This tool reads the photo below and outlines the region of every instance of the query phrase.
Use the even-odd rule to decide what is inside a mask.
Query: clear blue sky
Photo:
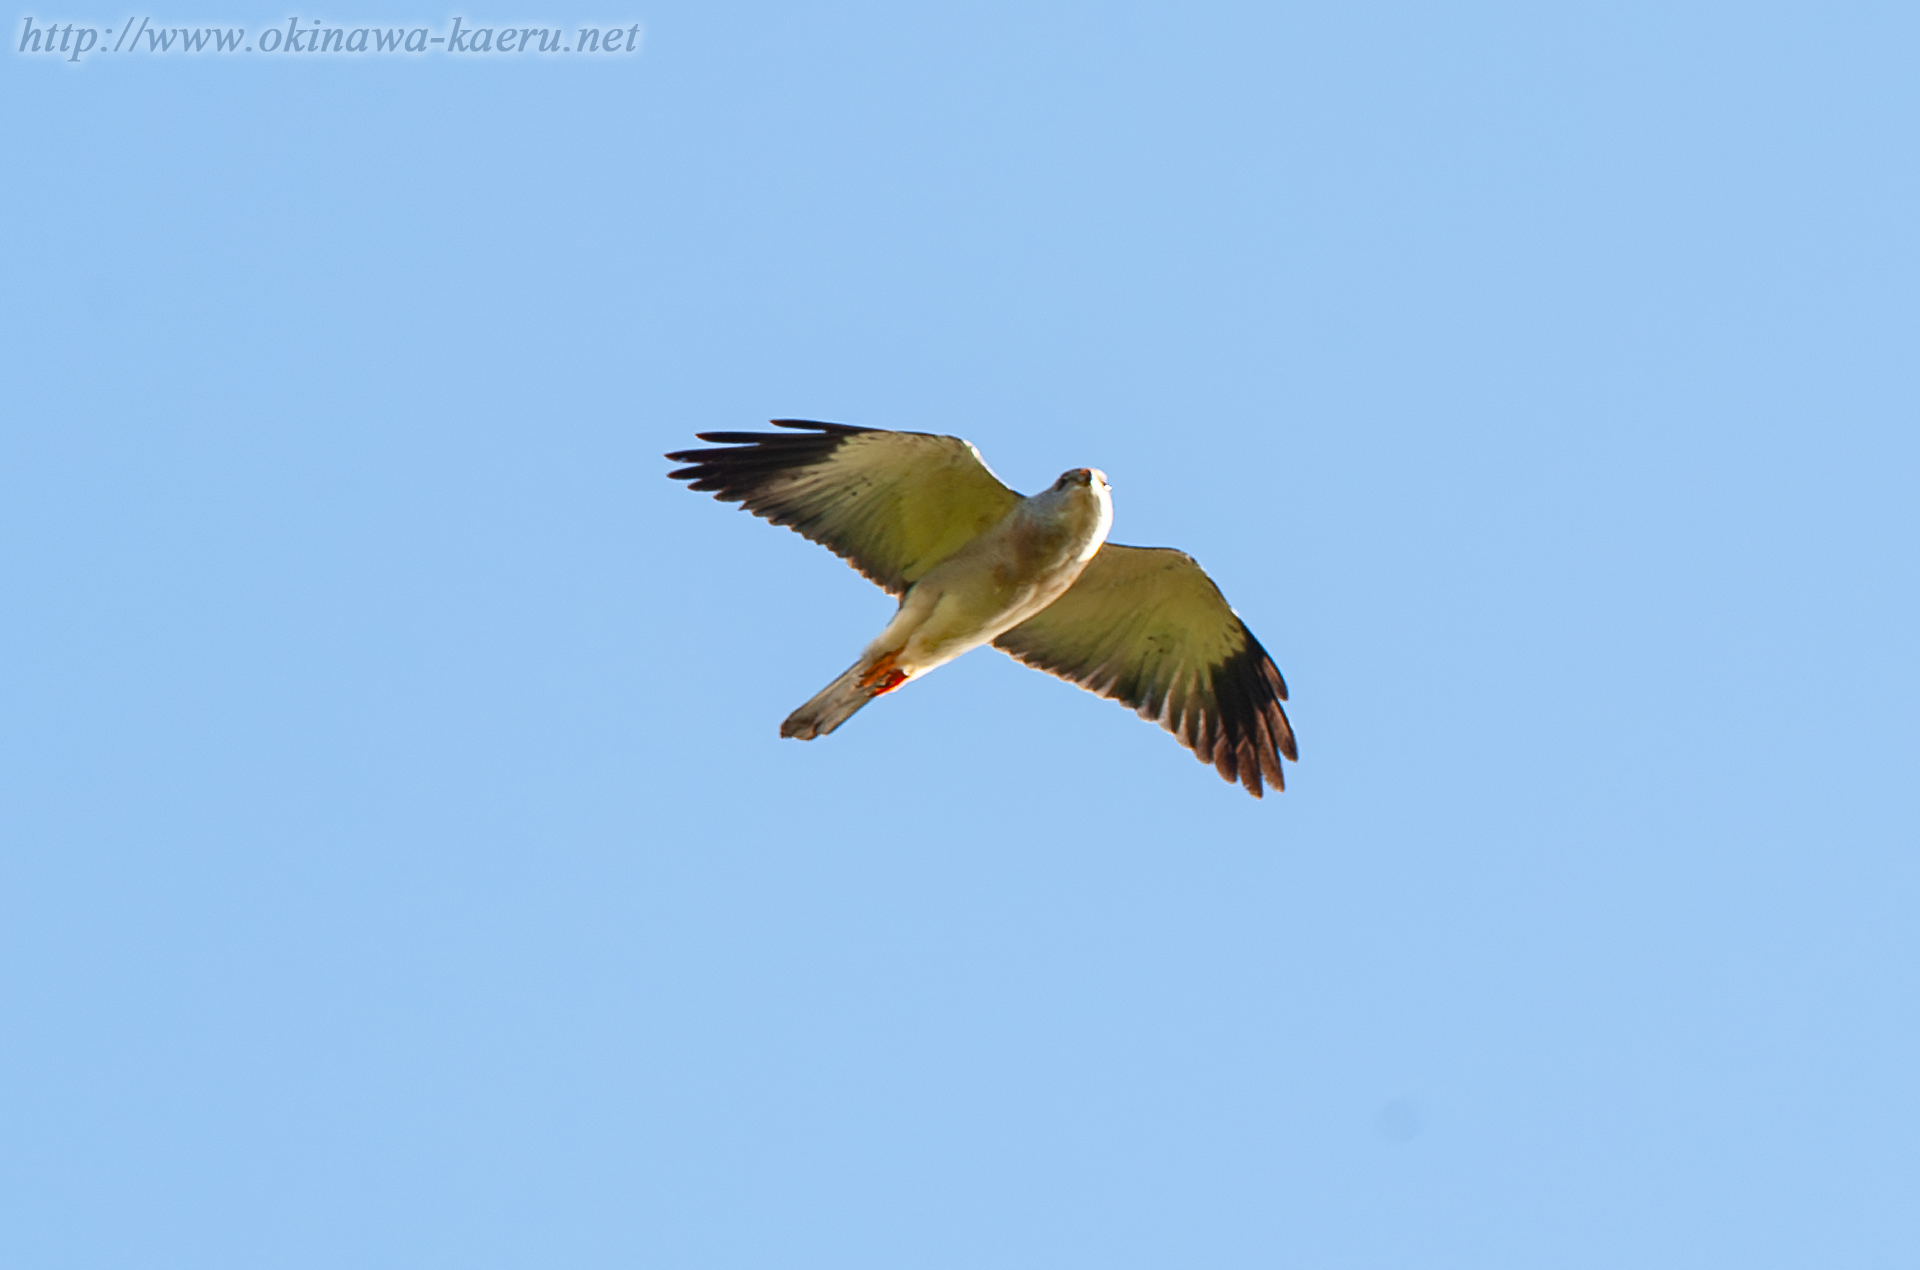
[[[0,1261],[18,1267],[1910,1267],[1920,1263],[1920,813],[1916,812],[1920,21],[1910,4],[1051,6],[644,4],[463,13],[466,23],[645,25],[639,53],[591,58],[39,57],[0,48],[0,377]],[[805,746],[776,738],[779,720],[849,662],[891,603],[826,552],[668,482],[660,452],[777,415],[962,434],[1023,490],[1084,463],[1112,477],[1118,541],[1187,548],[1211,571],[1287,673],[1302,753],[1286,794],[1255,803],[1126,711],[982,651]],[[285,24],[287,11],[221,4],[151,12],[152,23]],[[390,4],[322,14],[329,24],[447,25],[452,12]],[[117,25],[124,13],[73,9],[34,20]]]

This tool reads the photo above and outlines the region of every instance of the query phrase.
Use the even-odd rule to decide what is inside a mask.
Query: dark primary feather
[[[810,430],[795,436],[775,433],[721,431],[695,434],[698,439],[730,448],[685,450],[666,454],[668,460],[692,465],[669,472],[670,479],[687,480],[692,490],[713,492],[723,501],[748,501],[776,475],[825,461],[843,442],[843,438],[870,430],[847,425],[790,420],[771,420],[775,427]]]
[[[1108,543],[1070,590],[1045,611],[998,637],[994,644],[1020,661],[1118,701],[1165,728],[1228,781],[1242,783],[1253,796],[1261,797],[1264,781],[1284,790],[1283,758],[1297,761],[1297,746],[1282,704],[1287,686],[1271,658],[1192,558],[1171,549],[1143,549]]]
[[[689,465],[669,472],[669,479],[688,481],[690,490],[713,493],[719,501],[741,503],[744,509],[827,546],[874,582],[894,591],[883,571],[868,566],[853,548],[827,539],[812,530],[810,509],[781,498],[776,487],[784,476],[827,462],[848,437],[871,430],[854,426],[824,422],[778,419],[770,421],[774,427],[801,430],[796,436],[762,432],[718,431],[695,434],[698,439],[728,448],[696,449],[667,453],[664,458]]]
[[[686,464],[668,475],[822,544],[888,591],[899,595],[937,564],[1001,518],[1021,500],[996,479],[969,444],[960,438],[799,420],[773,420],[790,433],[712,432],[697,435],[722,447],[674,452],[665,457]]]

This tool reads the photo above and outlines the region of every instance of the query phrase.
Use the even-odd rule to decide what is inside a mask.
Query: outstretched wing
[[[1170,731],[1202,761],[1211,762],[1225,780],[1241,782],[1256,798],[1262,795],[1262,775],[1277,789],[1285,788],[1281,759],[1298,760],[1294,736],[1281,704],[1288,696],[1283,679],[1265,650],[1230,607],[1219,589],[1190,556],[1173,549],[1132,547],[1108,543],[1101,548],[1070,589],[1044,611],[997,637],[995,645],[1019,660],[1125,704]]]
[[[961,438],[797,420],[772,420],[774,425],[797,433],[701,432],[699,439],[728,447],[666,454],[668,460],[691,464],[668,474],[690,484],[826,546],[890,593],[902,592],[970,540],[1001,520],[1022,499],[989,470],[973,446]]]

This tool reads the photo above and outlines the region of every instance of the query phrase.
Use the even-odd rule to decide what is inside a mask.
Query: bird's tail
[[[896,667],[894,653],[888,653],[875,660],[864,656],[788,717],[781,726],[780,736],[808,740],[830,733],[877,696],[893,690],[906,680],[907,675]]]

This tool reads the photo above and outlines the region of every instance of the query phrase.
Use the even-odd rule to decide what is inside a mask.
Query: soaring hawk
[[[785,432],[718,432],[697,434],[717,447],[668,454],[683,466],[669,475],[821,543],[901,601],[897,613],[852,666],[785,720],[780,734],[806,741],[831,732],[869,702],[987,642],[1021,661],[1134,708],[1258,798],[1266,781],[1284,789],[1282,758],[1298,761],[1294,736],[1282,706],[1287,688],[1273,661],[1196,562],[1181,551],[1106,543],[1112,515],[1109,483],[1098,469],[1072,468],[1041,494],[1023,497],[998,480],[972,445],[961,438],[796,420],[773,420]]]

